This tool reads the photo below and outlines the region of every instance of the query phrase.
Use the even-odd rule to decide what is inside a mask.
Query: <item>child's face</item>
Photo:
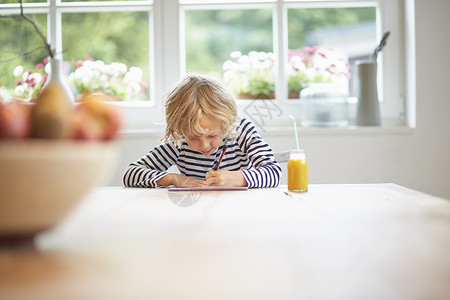
[[[213,119],[207,116],[203,116],[200,120],[200,126],[208,131],[207,133],[201,136],[197,136],[191,137],[185,136],[186,141],[190,147],[192,149],[205,155],[210,155],[219,147],[222,142],[223,138],[223,133],[221,128],[219,124]]]

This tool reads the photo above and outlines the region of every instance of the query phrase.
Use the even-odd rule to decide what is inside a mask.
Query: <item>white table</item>
[[[139,189],[116,187],[96,188],[61,225],[37,237],[35,249],[1,249],[0,254],[0,299],[212,299],[216,300],[243,299],[247,300],[276,299],[364,299],[450,299],[450,201],[434,197],[393,184],[368,184],[364,185],[310,185],[310,191],[302,194],[288,193],[285,186],[271,189],[255,189],[246,191],[169,193],[166,189]]]

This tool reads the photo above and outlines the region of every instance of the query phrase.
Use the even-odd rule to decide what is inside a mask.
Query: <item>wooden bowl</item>
[[[65,140],[49,140],[29,139],[31,140],[16,141],[0,140],[0,240],[30,237],[59,223],[80,201],[94,186],[100,184],[110,170],[117,158],[118,148],[114,142],[92,142]]]

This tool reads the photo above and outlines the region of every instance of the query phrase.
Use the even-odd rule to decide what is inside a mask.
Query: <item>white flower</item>
[[[251,60],[250,61],[250,57],[246,55],[244,55],[239,57],[237,63],[238,61],[238,64],[245,68],[247,64],[248,65],[249,65]]]
[[[135,67],[131,67],[129,73],[131,73],[133,77],[139,81],[143,80],[142,79],[143,73],[141,69],[142,68]]]
[[[230,53],[230,57],[234,59],[236,59],[240,57],[242,55],[240,51],[234,51]]]
[[[273,62],[269,60],[266,60],[261,63],[261,67],[264,69],[268,69],[272,68],[273,64]]]
[[[140,92],[141,88],[140,84],[138,82],[134,81],[135,82],[131,82],[129,85],[133,92],[133,93],[137,93],[136,94]]]
[[[13,71],[13,75],[16,77],[20,76],[22,73],[24,69],[23,66],[17,66]]]
[[[267,53],[263,52],[258,52],[257,54],[257,58],[262,61],[264,61],[268,59],[269,59],[269,55]]]
[[[120,62],[118,67],[120,72],[121,73],[123,74],[127,72],[127,66],[125,64],[121,63]]]
[[[42,76],[41,74],[37,73],[32,73],[30,76],[31,79],[35,79],[34,80],[37,84],[41,82]]]
[[[28,71],[22,74],[24,75],[22,77],[24,81],[27,80],[28,76],[29,76],[29,72]]]
[[[5,89],[7,88],[2,86],[1,88],[0,86],[0,100],[4,102],[9,102],[13,99],[12,98],[9,93],[7,89]]]
[[[87,60],[83,63],[82,67],[88,69],[93,69],[94,67],[94,62],[90,60]]]
[[[97,61],[93,62],[93,69],[95,69],[99,71],[104,71],[104,66],[105,66],[104,62],[100,60],[95,60]]]
[[[304,72],[307,78],[312,81],[317,74],[316,70],[313,68],[308,68],[304,70]]]
[[[16,95],[21,96],[25,93],[25,88],[23,86],[19,85],[18,87],[17,85],[14,91],[14,92]]]
[[[258,60],[254,60],[254,58],[251,62],[251,69],[256,70],[260,70],[261,68],[261,64]]]
[[[120,74],[124,74],[127,70],[127,68],[125,64],[116,62],[114,62],[110,64],[111,70],[111,75],[114,76],[119,76]]]
[[[141,69],[137,67],[131,67],[129,72],[126,73],[124,78],[124,82],[127,83],[129,83],[135,81],[139,82],[143,80],[142,79],[143,73]]]
[[[256,51],[250,51],[248,55],[250,58],[256,58],[257,60],[258,56],[258,52]]]
[[[223,70],[228,71],[238,71],[239,69],[239,65],[234,62],[230,60],[226,61],[223,65]]]
[[[234,72],[230,71],[225,71],[223,77],[224,82],[230,82],[236,80],[236,74]]]
[[[293,56],[290,60],[291,63],[295,65],[301,63],[303,63],[302,59],[300,58],[302,57],[297,56]]]

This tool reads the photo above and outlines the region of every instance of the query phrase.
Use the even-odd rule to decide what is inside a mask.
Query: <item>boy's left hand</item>
[[[243,186],[247,186],[247,183],[241,171],[236,171],[218,170],[216,171],[209,171],[206,175],[206,183],[210,186],[233,186],[238,187]]]

